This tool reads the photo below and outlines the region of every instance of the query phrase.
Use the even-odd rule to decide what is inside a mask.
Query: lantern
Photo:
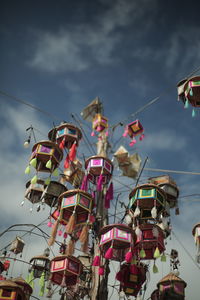
[[[64,170],[64,175],[62,177],[63,182],[66,181],[73,185],[76,189],[77,188],[80,186],[83,179],[85,173],[84,172],[82,169],[82,163],[78,160],[77,159],[73,161],[68,168]]]
[[[103,227],[100,232],[100,240],[99,245],[100,251],[103,257],[107,259],[111,259],[117,261],[122,261],[126,258],[127,258],[126,254],[129,253],[132,258],[132,249],[134,245],[135,235],[133,230],[129,227],[123,224],[111,224],[113,225],[108,225]]]
[[[128,134],[129,136],[132,140],[129,145],[132,146],[136,143],[136,141],[135,137],[139,135],[140,135],[140,140],[143,140],[144,136],[143,131],[144,133],[144,129],[142,125],[139,120],[136,120],[132,122],[127,125],[124,132],[123,136],[126,137]]]
[[[61,149],[60,149],[58,145],[50,141],[42,141],[35,144],[32,149],[32,154],[30,158],[29,165],[26,169],[24,173],[29,174],[30,172],[30,166],[33,166],[36,170],[38,172],[46,172],[51,174],[55,176],[58,176],[58,172],[57,168],[59,164],[63,157],[63,153]],[[37,177],[37,172],[36,175],[31,179],[31,183],[37,183],[38,178]],[[51,178],[47,178],[45,182],[45,184],[49,184]]]
[[[166,211],[167,206],[166,199],[166,195],[164,191],[159,187],[157,185],[151,184],[145,184],[137,186],[131,193],[130,192],[129,199],[130,199],[129,206],[130,209],[133,213],[135,217],[139,217],[140,220],[142,220],[157,219],[160,215],[162,212]]]
[[[31,258],[30,263],[32,266],[30,271],[33,271],[33,274],[34,278],[40,278],[43,272],[45,272],[45,278],[47,281],[50,269],[50,260],[47,256],[43,255],[38,255],[40,256],[33,256],[35,257]]]
[[[50,131],[48,135],[49,139],[53,141],[54,142],[56,141],[60,148],[63,149],[65,148],[70,149],[74,143],[75,141],[77,145],[77,147],[79,142],[82,137],[82,134],[80,129],[72,124],[64,122],[58,126],[54,128]]]
[[[11,280],[14,282],[23,290],[25,297],[24,299],[27,300],[29,299],[33,291],[32,287],[21,277],[17,277],[19,278],[15,278]]]
[[[187,80],[184,85],[184,92],[186,100],[187,101],[194,107],[200,107],[200,76],[194,76],[196,77],[192,77]]]
[[[55,284],[65,286],[71,286],[76,284],[80,275],[82,271],[82,264],[79,259],[75,258],[77,257],[72,256],[60,255],[62,256],[57,256],[52,259],[51,262],[51,270],[50,268],[51,275],[50,280]]]
[[[196,259],[199,264],[200,262],[200,223],[199,223],[195,225],[192,231],[192,233],[194,237],[196,246],[197,246],[197,252]]]
[[[164,243],[164,234],[162,230],[159,226],[152,224],[148,224],[146,223],[139,225],[140,232],[141,233],[137,234],[137,239],[135,243],[134,249],[134,253],[141,259],[145,259],[145,260],[149,259],[154,259],[160,256],[160,254],[164,252],[165,248]]]
[[[161,280],[159,282],[157,285],[159,292],[160,299],[165,300],[169,300],[167,299],[174,300],[184,300],[185,298],[185,288],[187,285],[184,281],[173,273],[170,273]]]
[[[73,230],[75,226],[82,225],[86,224],[89,220],[88,219],[93,207],[93,200],[92,196],[88,193],[79,189],[74,189],[63,193],[60,197],[59,200],[61,204],[60,213],[60,220],[63,221],[70,223],[70,218],[74,217],[75,219],[74,225],[72,230]],[[69,233],[73,232],[70,230],[72,232],[67,232]]]
[[[94,131],[101,132],[108,128],[108,119],[105,117],[101,115],[103,114],[97,113],[94,117],[92,123],[93,133],[92,131],[91,135],[94,136]]]
[[[155,184],[156,184],[160,187],[165,191],[167,197],[166,199],[169,204],[170,208],[178,207],[177,206],[177,201],[179,194],[179,190],[176,184],[176,183],[170,176],[166,175],[160,175],[162,176],[153,177],[149,178],[149,182]]]
[[[48,206],[52,207],[56,205],[58,200],[58,198],[63,192],[67,191],[67,190],[66,186],[59,182],[55,181],[50,181],[49,185],[47,185],[42,196],[42,201],[48,205]]]
[[[41,197],[44,191],[44,188],[45,184],[44,180],[38,179],[37,179],[36,183],[31,183],[31,181],[29,181],[26,183],[26,187],[25,198],[29,200],[32,204],[37,203],[41,201]]]
[[[155,289],[151,295],[151,300],[160,300],[159,296],[159,292],[157,288],[156,291]]]
[[[82,116],[84,120],[91,122],[92,122],[92,121],[94,117],[97,113],[102,113],[103,108],[102,105],[101,101],[100,101],[99,97],[96,97],[90,104],[85,107],[81,113],[81,117]]]
[[[13,252],[15,253],[13,254],[17,254],[22,253],[25,243],[24,242],[21,238],[17,236],[15,239],[16,240],[13,240],[10,247],[10,251]]]
[[[111,161],[107,158],[102,156],[92,156],[87,159],[85,163],[85,168],[87,171],[87,176],[88,180],[92,182],[94,184],[100,185],[100,181],[101,181],[101,185],[108,184],[111,178],[113,170],[113,165]]]
[[[114,153],[114,157],[117,159],[118,165],[120,169],[123,173],[122,175],[125,176],[135,179],[137,176],[140,169],[141,164],[141,160],[140,156],[136,153],[131,155],[129,155],[128,151],[122,146],[120,146],[118,150]]]
[[[30,298],[30,294],[32,293],[32,289],[30,286],[26,288],[26,292],[25,292],[25,288],[20,284],[15,283],[13,280],[1,280],[0,283],[0,299],[9,300],[14,300],[18,299],[25,300],[29,300]],[[28,290],[28,294],[25,293],[27,292]],[[28,286],[27,282],[26,285]]]
[[[127,295],[134,296],[136,297],[141,288],[143,283],[146,281],[146,277],[147,267],[143,264],[141,263],[136,265],[134,264],[126,264],[126,263],[120,266],[120,270],[116,275],[116,279],[120,281],[120,290],[124,292]]]

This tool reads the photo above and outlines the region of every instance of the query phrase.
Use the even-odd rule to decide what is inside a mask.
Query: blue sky
[[[195,0],[192,5],[185,1],[127,0],[105,1],[107,0],[91,1],[5,1],[0,2],[0,90],[24,100],[52,114],[56,118],[51,118],[0,95],[0,132],[2,139],[0,150],[1,155],[0,166],[3,171],[1,175],[2,191],[2,205],[1,218],[3,227],[30,218],[29,214],[19,207],[27,178],[22,174],[30,155],[22,147],[26,134],[25,130],[31,124],[45,134],[52,126],[53,122],[58,123],[63,120],[72,122],[71,113],[79,114],[84,107],[97,96],[103,101],[105,113],[111,125],[125,120],[132,121],[131,115],[155,97],[162,95],[158,101],[137,115],[145,129],[145,139],[130,149],[126,140],[122,144],[132,152],[137,151],[144,161],[145,157],[149,157],[147,167],[165,169],[200,172],[199,151],[199,126],[200,115],[198,109],[196,118],[191,118],[191,108],[184,109],[182,103],[177,101],[176,83],[200,66],[200,35],[199,4]],[[199,221],[200,207],[197,197],[188,197],[187,201],[180,198],[180,216],[175,217],[173,211],[171,219],[174,231],[186,245],[193,258],[195,255],[195,247],[191,235],[192,226]],[[197,300],[199,270],[184,253],[180,276],[189,282],[186,299]],[[175,178],[180,189],[180,196],[199,193],[199,176],[174,174]],[[159,272],[148,291],[149,294],[153,289],[162,276]],[[155,176],[159,174],[145,171],[142,178],[143,182],[148,176]],[[121,136],[123,129],[119,127],[115,133],[115,141]],[[39,222],[43,216],[33,215],[32,222]],[[89,155],[83,144],[79,151]],[[12,210],[8,205],[7,201],[12,198],[13,203]],[[125,183],[135,186],[133,181],[123,179]],[[163,270],[163,276],[169,272],[169,265]],[[44,139],[42,135],[36,133],[38,139]],[[84,124],[87,134],[91,131]],[[180,254],[184,250],[178,245]]]

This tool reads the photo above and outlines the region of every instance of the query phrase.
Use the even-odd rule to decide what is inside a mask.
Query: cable
[[[172,170],[160,169],[148,168],[144,168],[145,171],[160,172],[174,173],[179,174],[194,175],[200,175],[200,173],[198,172],[182,171]]]
[[[23,100],[7,93],[1,90],[0,89],[0,94],[9,98],[17,102],[25,105],[32,108],[33,109],[42,113],[54,119],[60,120],[61,119],[52,114],[38,107]]]

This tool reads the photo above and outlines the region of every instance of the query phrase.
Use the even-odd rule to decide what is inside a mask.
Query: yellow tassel
[[[74,213],[70,216],[68,224],[66,226],[66,233],[71,234],[73,232],[75,225],[76,222],[75,215]]]
[[[65,254],[68,256],[72,256],[74,254],[75,246],[75,241],[71,239],[68,244],[66,249]]]
[[[86,238],[86,239],[82,245],[81,247],[81,251],[85,253],[89,252],[88,251],[88,234]]]
[[[84,225],[84,227],[82,229],[81,233],[79,237],[79,239],[81,243],[85,243],[86,239],[87,241],[88,235],[88,225]]]
[[[54,244],[56,237],[59,224],[59,220],[57,219],[54,224],[52,228],[51,235],[48,241],[48,245],[51,246]]]

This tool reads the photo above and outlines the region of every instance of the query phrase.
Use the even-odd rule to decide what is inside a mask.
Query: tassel
[[[136,217],[140,215],[140,208],[137,206],[134,212],[134,217]]]
[[[57,219],[54,224],[52,228],[51,235],[48,241],[48,245],[51,246],[54,244],[56,237],[59,224],[59,220]]]
[[[37,158],[33,158],[30,162],[29,164],[33,167],[36,168],[37,164]]]
[[[131,142],[129,144],[130,146],[134,146],[136,143],[136,139],[134,137]]]
[[[158,269],[156,265],[155,264],[154,262],[153,269],[153,273],[158,273]]]
[[[45,181],[45,185],[49,185],[51,180],[51,178],[49,176]]]
[[[73,239],[70,239],[69,244],[68,242],[67,247],[65,253],[67,256],[72,256],[74,253],[75,247],[75,243]]]
[[[28,284],[32,287],[30,288],[34,289],[34,278],[35,280],[34,275],[34,271],[32,270],[28,277]]]
[[[123,137],[127,137],[128,132],[128,128],[125,128],[125,130],[123,134]]]
[[[68,235],[65,231],[63,234],[63,238],[65,239],[69,236]]]
[[[81,243],[85,243],[88,237],[88,229],[89,231],[88,225],[84,225],[82,229],[81,234],[80,233],[79,239]]]
[[[144,138],[145,136],[146,135],[142,134],[139,139],[141,142]]]
[[[191,87],[190,92],[190,96],[193,96],[193,91]]]
[[[94,135],[95,137],[95,132],[93,130],[91,133],[92,138]]]
[[[123,273],[124,272],[120,271],[116,273],[116,278],[115,276],[116,280],[117,280],[121,282],[123,281]]]
[[[104,274],[104,267],[102,265],[100,268],[99,266],[98,274],[101,276],[105,275]]]
[[[164,253],[163,253],[161,257],[161,261],[164,262],[166,262],[166,257]]]
[[[102,173],[101,173],[98,180],[97,187],[97,191],[102,191],[103,177]]]
[[[69,154],[69,159],[70,161],[74,161],[74,160],[76,156],[77,146],[75,141],[70,149]]]
[[[53,225],[51,221],[50,220],[47,224],[48,227],[52,227],[52,225]]]
[[[71,234],[73,232],[76,222],[75,216],[75,212],[73,212],[69,219],[69,220],[66,226],[66,232],[67,234]]]
[[[153,219],[154,217],[154,220],[157,216],[157,210],[155,206],[151,209],[151,215]]]
[[[160,257],[160,251],[158,247],[156,247],[153,257],[156,258]]]
[[[52,167],[52,163],[51,159],[49,159],[46,164],[46,166],[45,164],[46,168],[51,169]]]
[[[59,148],[63,150],[65,146],[65,138],[63,138],[59,145]]]
[[[25,170],[25,174],[30,174],[30,166],[28,165]]]
[[[131,214],[127,214],[125,217],[125,221],[127,225],[131,224],[132,223],[132,219],[130,215]]]
[[[52,175],[56,177],[59,176],[59,172],[57,167],[53,172]]]
[[[142,232],[138,226],[137,226],[135,230],[135,234],[136,234],[138,239],[140,239],[142,235]]]
[[[35,175],[31,180],[31,184],[36,184],[38,179],[37,175]]]
[[[112,259],[113,257],[113,246],[111,246],[106,252],[104,256],[105,259]]]
[[[133,254],[132,253],[130,248],[129,252],[126,253],[125,258],[126,262],[129,263],[132,261]]]
[[[189,102],[187,98],[184,105],[185,110],[186,109],[189,107]]]
[[[62,236],[62,230],[58,230],[58,236]]]
[[[100,256],[98,255],[96,256],[95,256],[93,261],[92,266],[100,266]]]
[[[113,200],[113,183],[111,182],[109,187],[106,193],[105,198],[105,208],[108,209],[110,208],[110,201]]]
[[[87,238],[83,244],[82,243],[81,251],[85,253],[89,252],[88,251],[88,235]]]
[[[39,280],[40,289],[39,296],[43,296],[44,295],[45,285],[45,272],[43,271]]]
[[[107,130],[105,134],[108,138],[109,135],[109,132]]]
[[[81,185],[81,190],[86,191],[88,190],[88,177],[89,176],[85,175]]]
[[[195,109],[193,109],[192,112],[192,117],[194,118],[196,115]]]
[[[143,249],[141,249],[139,254],[140,258],[145,258],[146,256],[145,250]]]
[[[67,155],[64,163],[64,168],[67,169],[69,168],[69,155]]]

